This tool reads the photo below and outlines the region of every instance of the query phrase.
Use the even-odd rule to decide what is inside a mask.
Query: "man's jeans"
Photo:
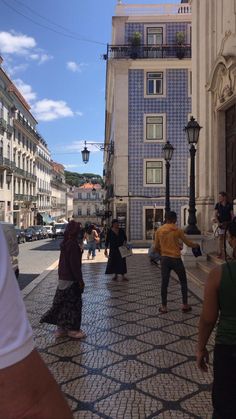
[[[96,242],[94,241],[90,242],[88,242],[87,246],[88,250],[88,254],[91,255],[92,253],[92,257],[95,257],[96,255]]]
[[[165,256],[161,256],[161,271],[162,279],[161,290],[162,304],[163,306],[167,306],[167,291],[169,283],[170,273],[172,269],[177,275],[179,279],[181,286],[182,298],[183,304],[187,304],[188,295],[187,294],[188,291],[187,286],[187,281],[185,269],[181,258],[174,258]]]

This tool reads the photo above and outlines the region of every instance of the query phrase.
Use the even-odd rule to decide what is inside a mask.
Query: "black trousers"
[[[167,293],[169,282],[169,281],[171,270],[173,270],[177,275],[181,285],[182,300],[183,304],[187,304],[188,297],[187,280],[185,269],[181,258],[174,258],[165,256],[161,256],[161,272],[162,278],[161,291],[162,305],[165,306],[167,305]]]
[[[214,412],[212,418],[213,419],[236,419],[236,345],[226,345],[216,344],[214,350],[214,356],[213,369],[214,375],[212,393],[212,400]]]

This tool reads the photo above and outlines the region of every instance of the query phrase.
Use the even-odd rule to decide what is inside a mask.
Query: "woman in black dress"
[[[113,280],[117,280],[118,274],[122,274],[122,280],[126,281],[129,279],[124,275],[127,273],[126,258],[122,258],[119,249],[119,247],[123,245],[127,240],[125,232],[123,229],[119,228],[119,224],[117,219],[113,219],[110,230],[107,233],[105,243],[105,249],[104,254],[109,257],[106,269],[105,274],[114,274]],[[108,255],[108,248],[108,246],[110,250]]]
[[[58,274],[59,278],[58,285],[52,306],[42,317],[40,321],[42,323],[47,323],[57,325],[56,337],[62,337],[67,336],[79,339],[86,336],[84,332],[80,329],[82,312],[82,294],[84,289],[84,285],[81,268],[82,251],[78,242],[78,236],[80,231],[81,225],[73,220],[68,223],[61,246],[61,250],[59,263]]]

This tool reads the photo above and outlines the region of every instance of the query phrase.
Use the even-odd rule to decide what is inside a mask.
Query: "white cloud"
[[[66,65],[67,69],[73,72],[80,72],[82,71],[82,67],[86,66],[86,64],[84,63],[77,63],[73,61],[68,61]]]
[[[75,164],[64,164],[63,162],[63,165],[65,168],[66,169],[78,168],[79,166]]]
[[[45,53],[32,53],[34,54],[30,54],[29,58],[34,61],[38,61],[38,64],[43,64],[45,62],[53,59],[53,56],[50,55]]]
[[[75,111],[75,114],[81,117],[83,116],[83,112],[79,111]]]
[[[34,38],[19,33],[11,32],[7,32],[1,31],[0,34],[0,50],[2,54],[19,54],[24,55],[28,53],[32,48],[36,47],[36,42]]]
[[[17,88],[18,88],[20,92],[26,100],[28,102],[34,101],[36,99],[37,95],[32,89],[32,87],[28,84],[24,83],[21,79],[17,79],[13,81],[15,83]]]
[[[42,121],[50,121],[65,117],[70,117],[74,115],[74,113],[70,108],[65,101],[61,100],[60,101],[56,101],[49,99],[44,99],[37,102],[32,106],[32,110],[37,120]]]
[[[7,63],[4,60],[4,67],[6,67],[7,72],[10,76],[14,76],[16,73],[21,72],[26,70],[28,66],[29,65],[25,63],[25,64],[14,65],[12,66]]]

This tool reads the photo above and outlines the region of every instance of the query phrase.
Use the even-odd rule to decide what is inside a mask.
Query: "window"
[[[150,45],[159,45],[163,44],[163,27],[148,27],[147,30],[147,44]]]
[[[3,189],[3,173],[0,173],[0,189]]]
[[[90,216],[90,208],[88,206],[87,211],[87,215]]]
[[[156,208],[155,206],[152,208],[145,208],[145,239],[148,240],[153,240],[154,232],[155,227],[159,225],[157,224],[162,224],[164,220],[163,218],[164,216],[164,212],[163,208]]]
[[[82,215],[82,211],[81,208],[78,208],[77,215],[80,216]]]
[[[87,193],[87,199],[91,199],[91,194],[89,193]],[[90,214],[89,213],[89,215],[90,215]]]
[[[148,72],[146,78],[147,76],[147,95],[163,95],[163,72]]]
[[[0,156],[3,156],[3,140],[0,140]]]
[[[146,140],[157,140],[162,141],[163,139],[163,116],[147,116],[146,119]]]
[[[11,153],[9,152],[11,151],[10,148],[10,144],[8,144],[7,149],[7,157],[10,161],[11,154],[10,156]]]
[[[21,155],[22,154],[18,153],[18,165],[19,169],[21,165]]]
[[[82,193],[78,193],[78,199],[82,199]]]
[[[158,160],[156,161],[146,161],[145,182],[146,185],[153,185],[157,184],[158,185],[162,185],[163,183],[163,162],[162,160]]]

